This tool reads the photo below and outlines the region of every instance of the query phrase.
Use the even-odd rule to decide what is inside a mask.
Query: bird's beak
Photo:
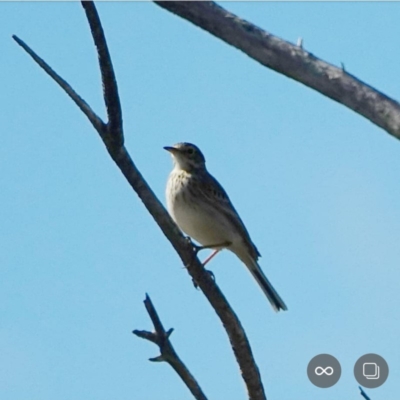
[[[177,148],[169,146],[162,147],[165,149],[165,150],[173,154],[178,152],[179,150]]]

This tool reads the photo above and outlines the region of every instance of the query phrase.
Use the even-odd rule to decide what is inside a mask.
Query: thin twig
[[[70,85],[62,78],[41,58],[23,41],[15,35],[11,36],[33,59],[51,78],[56,81],[59,85],[70,97],[86,116],[92,124],[93,126],[99,133],[105,131],[105,124],[93,111],[90,106],[86,103],[84,99],[78,95]]]
[[[134,330],[133,333],[137,336],[155,343],[159,347],[160,355],[148,360],[155,362],[167,362],[177,373],[197,400],[207,400],[207,398],[196,380],[178,356],[171,343],[169,338],[173,331],[172,327],[166,332],[156,310],[149,296],[146,293],[146,298],[144,302],[147,311],[152,321],[155,331],[153,332]]]
[[[344,105],[363,116],[395,137],[400,140],[400,104],[348,73],[314,56],[300,47],[276,37],[210,1],[160,1],[155,4],[189,21],[240,50],[263,65],[299,82]]]
[[[90,120],[104,142],[109,153],[158,225],[164,234],[174,247],[190,275],[202,291],[218,315],[228,335],[235,356],[248,392],[248,397],[253,400],[266,400],[266,398],[259,371],[254,359],[248,339],[239,320],[216,283],[204,269],[190,244],[173,221],[136,167],[123,144],[123,134],[122,119],[117,116],[122,115],[119,99],[105,99],[109,116],[117,125],[109,130],[110,122],[104,124],[83,99],[79,97],[69,84],[58,75],[24,43],[20,39],[13,37],[32,57],[60,86],[67,93]],[[102,28],[94,4],[87,6],[88,1],[83,1],[85,10],[90,16],[91,31],[98,51],[99,61],[104,88],[104,96],[118,97],[118,91],[115,82],[113,69]],[[108,85],[114,86],[107,89]],[[108,69],[112,70],[111,74]]]
[[[366,394],[361,386],[359,386],[360,392],[360,393],[364,398],[366,400],[371,400],[369,396]]]

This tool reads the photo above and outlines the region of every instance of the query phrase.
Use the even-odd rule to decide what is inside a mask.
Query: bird
[[[198,147],[191,143],[184,142],[164,147],[173,157],[173,168],[168,178],[166,188],[166,201],[168,211],[174,221],[183,232],[206,248],[212,248],[219,251],[225,248],[234,253],[246,266],[268,299],[275,311],[287,310],[287,306],[267,278],[258,263],[258,259],[261,255],[253,242],[245,226],[224,189],[216,179],[208,172],[204,155]]]

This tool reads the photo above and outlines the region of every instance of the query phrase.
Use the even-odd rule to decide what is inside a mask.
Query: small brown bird
[[[174,167],[167,182],[166,195],[168,211],[181,230],[204,246],[208,246],[219,250],[226,248],[234,253],[247,267],[276,311],[287,310],[286,305],[267,278],[257,263],[260,254],[251,240],[247,230],[224,189],[212,175],[207,171],[203,154],[197,146],[189,143],[179,143],[171,147],[163,147],[173,155]]]

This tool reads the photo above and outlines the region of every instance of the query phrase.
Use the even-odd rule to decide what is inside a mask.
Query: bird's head
[[[193,144],[189,143],[179,143],[172,146],[167,146],[163,148],[172,154],[174,163],[177,168],[182,169],[186,171],[190,171],[194,169],[205,169],[205,159],[202,153],[198,147]]]

